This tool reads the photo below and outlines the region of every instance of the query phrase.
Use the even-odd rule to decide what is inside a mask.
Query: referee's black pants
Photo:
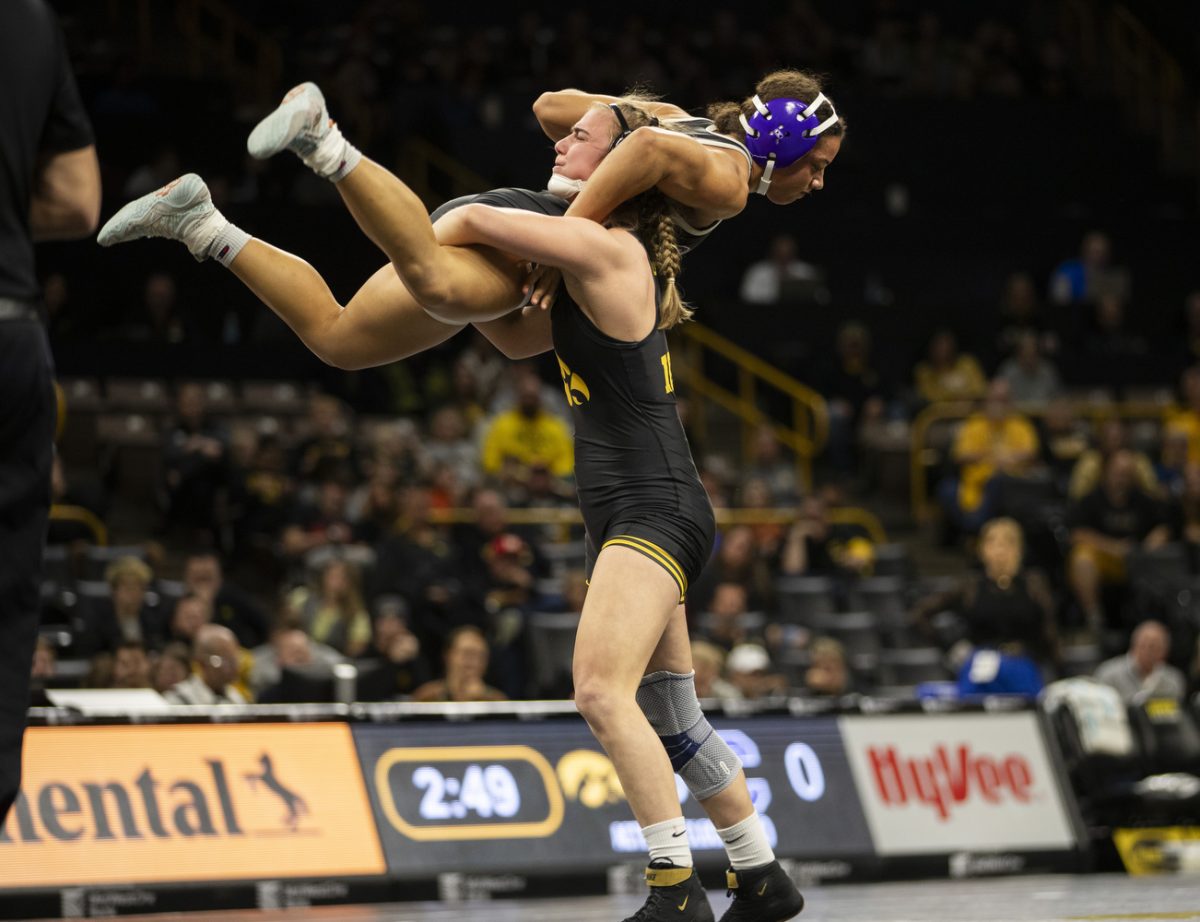
[[[34,319],[0,321],[0,826],[16,797],[20,786],[22,741],[30,696],[30,676],[39,620],[40,578],[50,503],[50,479],[56,411],[52,380],[52,366],[44,326]]]

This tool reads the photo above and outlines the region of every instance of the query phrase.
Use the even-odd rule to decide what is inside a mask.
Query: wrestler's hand
[[[561,271],[553,267],[535,264],[531,268],[522,290],[524,294],[529,295],[528,300],[529,305],[545,310],[553,306],[561,282]]]

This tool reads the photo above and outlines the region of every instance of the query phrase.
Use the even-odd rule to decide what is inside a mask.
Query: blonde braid
[[[655,189],[643,194],[639,217],[638,236],[646,242],[652,267],[661,284],[660,317],[659,329],[667,330],[680,323],[691,319],[693,312],[683,301],[676,282],[682,269],[682,260],[676,237],[676,226],[669,212],[665,197]]]

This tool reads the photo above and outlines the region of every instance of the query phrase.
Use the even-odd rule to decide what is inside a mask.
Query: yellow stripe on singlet
[[[630,535],[619,535],[605,542],[601,549],[610,545],[625,546],[640,552],[662,565],[676,582],[680,589],[680,603],[684,601],[688,586],[688,582],[680,565],[668,552],[646,539]]]

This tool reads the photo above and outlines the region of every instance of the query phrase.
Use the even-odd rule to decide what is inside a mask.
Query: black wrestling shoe
[[[799,914],[804,906],[804,900],[795,884],[776,860],[759,868],[727,871],[727,894],[733,897],[733,902],[721,918],[721,922],[783,922]]]
[[[703,887],[694,868],[679,868],[666,861],[655,861],[646,869],[645,878],[651,889],[647,902],[634,915],[627,918],[624,922],[713,922],[714,916]]]

